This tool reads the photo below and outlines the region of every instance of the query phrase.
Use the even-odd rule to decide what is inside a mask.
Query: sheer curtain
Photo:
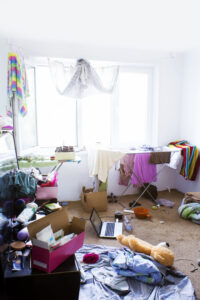
[[[61,62],[49,60],[49,65],[53,81],[59,94],[69,96],[75,98],[83,98],[88,96],[93,95],[99,92],[108,93],[112,93],[113,90],[116,84],[119,71],[119,66],[101,67],[95,68],[91,66],[89,62],[83,59],[78,59],[75,66],[66,66]]]

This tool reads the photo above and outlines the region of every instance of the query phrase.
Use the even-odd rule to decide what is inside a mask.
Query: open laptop
[[[99,238],[115,238],[120,234],[122,234],[122,226],[123,224],[119,222],[102,222],[102,221],[96,210],[93,207],[93,209],[90,216],[90,221],[94,228]]]

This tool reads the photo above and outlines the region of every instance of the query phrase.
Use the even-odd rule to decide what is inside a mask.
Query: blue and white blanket
[[[193,300],[195,299],[193,287],[189,278],[183,274],[173,269],[163,266],[156,262],[149,256],[133,252],[126,248],[118,249],[120,248],[109,247],[98,245],[85,245],[75,253],[81,272],[82,283],[80,288],[79,299],[82,300],[102,300],[106,299],[113,300],[173,300]],[[86,264],[82,262],[84,254],[93,252],[99,254],[100,258],[98,262],[94,264]]]

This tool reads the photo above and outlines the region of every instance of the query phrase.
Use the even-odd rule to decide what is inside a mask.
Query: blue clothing
[[[127,277],[133,277],[136,279],[145,283],[157,285],[155,284],[161,284],[162,280],[162,275],[160,271],[154,263],[154,262],[149,259],[146,257],[144,257],[140,254],[135,253],[126,248],[112,252],[109,252],[108,255],[111,259],[113,259],[112,265],[117,273],[118,274]]]

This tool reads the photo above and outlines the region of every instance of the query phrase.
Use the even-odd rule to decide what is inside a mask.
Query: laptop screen
[[[94,208],[91,214],[90,219],[90,220],[95,229],[98,235],[99,233],[100,235],[101,225],[102,221],[101,220],[95,209]]]

